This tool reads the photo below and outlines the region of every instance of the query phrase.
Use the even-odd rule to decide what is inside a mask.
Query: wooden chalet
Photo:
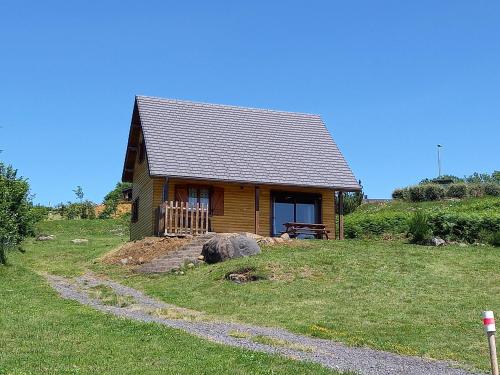
[[[343,199],[343,192],[360,190],[360,186],[319,115],[209,104],[141,96],[136,96],[134,105],[124,165],[122,180],[133,184],[131,196],[132,204],[131,240],[154,235],[180,235],[212,232],[250,232],[265,236],[278,236],[292,226],[301,233],[301,228],[325,228],[331,238],[343,238],[343,217],[340,211],[336,220],[336,199]]]

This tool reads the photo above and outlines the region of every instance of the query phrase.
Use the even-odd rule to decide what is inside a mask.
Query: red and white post
[[[499,370],[496,350],[495,333],[496,332],[495,321],[493,311],[484,311],[482,314],[483,324],[488,338],[489,346],[490,358],[492,371],[492,375],[499,375]]]

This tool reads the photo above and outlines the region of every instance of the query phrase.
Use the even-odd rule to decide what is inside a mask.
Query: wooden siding
[[[158,178],[152,179],[149,175],[147,160],[147,158],[144,158],[143,162],[139,163],[138,158],[136,158],[133,177],[132,200],[133,202],[139,196],[139,213],[137,222],[132,222],[130,228],[130,236],[131,240],[135,240],[154,235],[154,228],[156,220],[156,208],[162,203],[161,188],[163,185],[163,179]]]
[[[175,200],[175,185],[204,185],[216,187],[220,187],[224,189],[224,216],[211,216],[211,230],[217,232],[254,232],[255,215],[254,204],[254,187],[250,185],[243,185],[212,182],[203,182],[192,180],[188,180],[168,179],[169,183],[168,200]]]
[[[175,200],[175,185],[204,185],[216,187],[222,187],[224,190],[224,216],[211,216],[212,230],[218,232],[255,232],[255,186],[247,184],[243,185],[219,182],[213,182],[193,180],[169,179],[168,200]],[[271,232],[271,190],[322,194],[322,221],[331,232],[331,238],[334,238],[335,229],[334,210],[334,191],[327,189],[301,188],[284,186],[264,185],[259,185],[260,191],[259,235],[269,236]],[[163,188],[163,179],[154,179],[154,207],[158,207],[161,203]]]

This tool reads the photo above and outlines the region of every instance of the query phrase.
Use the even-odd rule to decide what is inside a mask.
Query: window
[[[139,217],[139,198],[137,198],[133,201],[132,205],[131,214],[131,221],[134,223],[138,221]]]
[[[189,187],[188,192],[188,201],[190,205],[195,205],[198,203],[201,205],[205,206],[209,206],[209,196],[210,196],[208,188]]]
[[[214,187],[199,185],[175,185],[175,200],[179,202],[186,202],[191,205],[202,204],[209,207],[210,215],[217,216],[224,216],[224,189],[221,187]]]

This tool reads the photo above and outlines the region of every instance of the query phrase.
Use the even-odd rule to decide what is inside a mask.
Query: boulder
[[[289,234],[285,232],[286,233],[284,233],[280,236],[283,240],[287,241],[291,239],[290,238]]]
[[[433,237],[431,240],[431,244],[434,246],[442,246],[446,244],[446,242],[442,239],[439,237]]]
[[[76,244],[82,244],[90,242],[86,239],[74,239],[70,241],[71,243]]]
[[[242,235],[237,235],[220,234],[216,235],[203,245],[202,254],[206,263],[217,263],[228,259],[254,255],[260,253],[260,248],[255,239]]]
[[[55,239],[54,235],[40,235],[35,239],[38,241],[48,241],[53,240]]]

